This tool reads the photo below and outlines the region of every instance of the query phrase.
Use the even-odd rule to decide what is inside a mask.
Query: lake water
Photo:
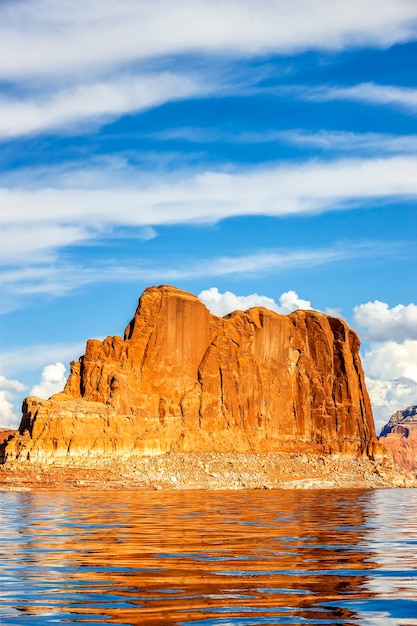
[[[61,623],[220,626],[258,626],[281,624],[417,625],[417,490],[354,491],[124,492],[37,492],[0,493],[0,624],[40,625]]]

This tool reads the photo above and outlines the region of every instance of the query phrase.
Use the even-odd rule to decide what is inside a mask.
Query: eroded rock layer
[[[391,453],[396,463],[407,470],[417,470],[417,406],[411,406],[406,409],[398,411],[392,415],[389,421],[382,430],[380,440]]]
[[[45,461],[60,458],[147,455],[161,454],[169,451],[222,452],[288,452],[341,453],[353,456],[373,456],[384,452],[375,435],[371,409],[359,356],[359,340],[343,321],[314,311],[298,311],[286,316],[261,308],[235,312],[223,318],[213,316],[195,296],[172,287],[149,287],[141,296],[138,307],[122,338],[118,336],[87,342],[85,355],[71,365],[71,372],[64,391],[44,401],[31,396],[24,401],[22,421],[17,434],[6,446],[4,458]]]

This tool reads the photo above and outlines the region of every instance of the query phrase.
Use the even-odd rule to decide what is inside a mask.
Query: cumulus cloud
[[[0,427],[4,427],[17,428],[20,422],[21,416],[20,405],[23,399],[24,395],[35,395],[43,399],[47,399],[53,394],[63,390],[66,380],[66,369],[63,363],[57,362],[43,367],[40,383],[36,385],[27,394],[27,386],[18,380],[13,379],[9,379],[0,374]],[[17,369],[23,372],[25,368],[20,368],[18,363],[11,363],[10,371]],[[45,361],[45,353],[42,360]]]
[[[31,389],[30,394],[47,400],[50,396],[63,390],[66,382],[66,369],[64,363],[59,362],[45,366],[42,371],[40,383],[36,385]]]
[[[20,418],[15,408],[16,395],[25,391],[26,387],[24,384],[17,380],[8,379],[4,376],[0,375],[0,427],[17,428]]]
[[[403,409],[412,404],[417,404],[417,305],[411,304],[406,306],[400,304],[390,309],[386,303],[375,301],[354,307],[354,317],[356,324],[364,329],[364,337],[370,342],[362,358],[364,370],[367,376],[367,386],[371,399],[377,431],[381,429],[395,411]]]
[[[291,290],[284,293],[280,296],[279,301],[280,305],[279,310],[280,313],[286,314],[298,309],[311,309],[312,307],[310,301],[304,300],[298,297],[298,295],[295,291]]]
[[[250,308],[260,306],[282,314],[286,314],[298,309],[311,309],[311,302],[299,298],[295,291],[289,291],[282,294],[279,299],[279,305],[270,297],[255,294],[251,294],[247,296],[240,296],[228,291],[222,293],[215,287],[203,291],[197,296],[205,304],[213,314],[221,317],[236,310],[246,310]]]
[[[85,349],[85,342],[74,344],[44,344],[30,345],[12,350],[2,350],[2,357],[0,383],[0,426],[6,426],[17,427],[21,417],[21,404],[24,397],[30,395],[35,395],[45,399],[62,390],[66,381],[66,369],[61,360],[68,362],[78,359]],[[31,378],[31,385],[37,378],[40,382],[30,388],[18,380],[11,379],[13,376],[25,380]]]
[[[417,340],[406,340],[402,343],[398,343],[393,341],[388,341],[376,345],[372,343],[370,349],[366,351],[363,357],[363,362],[364,368],[368,376],[372,378],[386,381],[401,377],[405,377],[417,381]]]
[[[388,340],[400,342],[409,339],[417,339],[417,305],[411,303],[407,305],[400,304],[390,309],[388,304],[377,300],[354,307],[354,317],[356,324],[365,329],[365,336],[367,340],[377,342],[388,341]]]
[[[239,296],[229,291],[222,293],[215,287],[199,292],[198,297],[207,307],[213,314],[222,317],[227,314],[236,310],[246,310],[252,307],[261,306],[274,311],[278,311],[278,306],[272,298],[256,294],[252,294],[248,296]]]

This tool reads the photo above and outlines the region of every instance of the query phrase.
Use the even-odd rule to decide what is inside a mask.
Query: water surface
[[[221,626],[255,626],[279,624],[343,624],[417,626],[417,490],[347,491],[128,492],[0,493],[0,623],[38,625],[62,623]]]

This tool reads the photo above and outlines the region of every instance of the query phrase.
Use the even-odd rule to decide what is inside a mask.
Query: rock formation
[[[8,440],[9,438],[10,437],[16,433],[16,430],[5,427],[0,427],[0,445],[4,442]]]
[[[404,410],[400,410],[393,414],[388,422],[381,431],[380,440],[391,453],[396,463],[407,470],[413,470],[417,469],[417,406],[411,406]]]
[[[263,308],[235,312],[222,318],[216,317],[193,295],[169,286],[149,287],[141,296],[138,307],[122,338],[117,336],[87,342],[85,355],[71,365],[71,372],[64,391],[44,401],[31,396],[25,400],[19,432],[5,446],[4,458],[35,461],[111,456],[124,458],[134,455],[153,455],[172,451],[215,452],[289,452],[340,453],[352,457],[373,456],[385,453],[375,434],[372,413],[358,352],[360,343],[355,333],[341,320],[311,310],[299,311],[284,316]]]

